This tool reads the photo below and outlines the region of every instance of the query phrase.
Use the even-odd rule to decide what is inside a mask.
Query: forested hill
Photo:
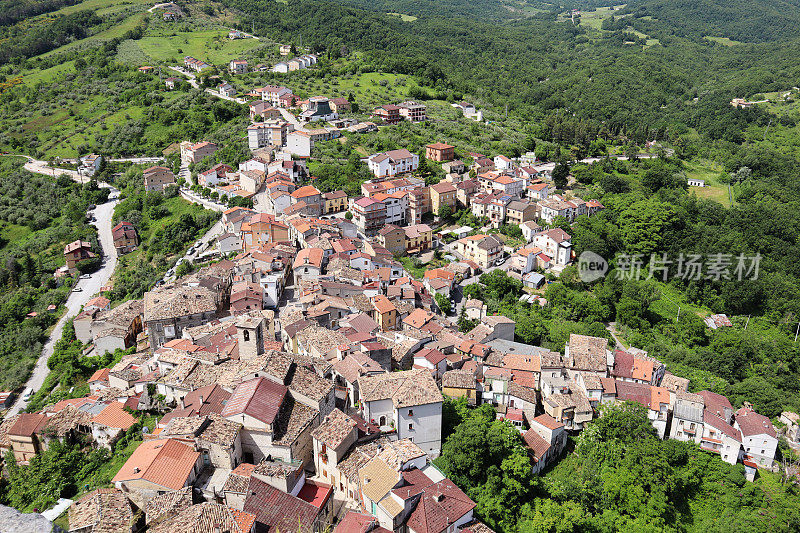
[[[800,0],[632,0],[620,14],[633,14],[634,26],[647,34],[664,33],[699,39],[707,36],[718,37],[725,37],[735,41],[754,43],[796,38],[800,32]]]
[[[539,13],[545,13],[557,9],[551,4],[547,4],[534,0],[379,0],[339,0],[344,4],[385,13],[396,13],[414,17],[427,16],[469,17],[481,20],[493,20],[497,21],[519,19]]]
[[[468,94],[484,102],[537,120],[559,111],[641,140],[664,137],[665,130],[677,123],[702,130],[712,136],[737,142],[746,125],[762,118],[758,111],[739,113],[729,105],[731,97],[778,90],[796,85],[800,74],[800,40],[726,47],[703,40],[695,41],[674,36],[658,45],[642,47],[624,44],[631,34],[625,31],[609,32],[598,38],[581,26],[542,15],[504,23],[442,14],[405,21],[385,13],[318,0],[289,0],[288,5],[270,0],[222,0],[243,15],[243,25],[278,40],[301,40],[316,50],[334,54],[354,49],[364,53],[364,62],[373,69],[416,75],[429,85],[457,94]]]

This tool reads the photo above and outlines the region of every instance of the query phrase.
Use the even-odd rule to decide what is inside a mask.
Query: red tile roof
[[[535,462],[539,462],[551,446],[548,442],[541,437],[537,432],[532,429],[528,429],[522,436],[523,440],[528,448],[533,452]]]
[[[17,436],[30,437],[42,429],[47,424],[49,417],[44,414],[36,414],[22,413],[17,419],[12,426],[8,429],[7,434]]]
[[[316,521],[320,513],[320,509],[296,497],[281,491],[255,477],[251,476],[243,510],[256,516],[256,521],[267,527],[269,531],[279,531],[283,533],[312,533]]]
[[[248,415],[267,424],[273,424],[288,390],[285,386],[271,381],[262,377],[249,380],[238,385],[222,411],[221,416],[227,417],[244,414]]]
[[[408,485],[392,491],[402,498],[406,499],[421,493],[419,502],[408,518],[407,525],[417,533],[439,533],[446,530],[477,506],[463,491],[447,478],[435,483],[423,473],[416,468],[402,473],[403,479]]]
[[[774,438],[777,437],[776,431],[769,418],[750,409],[744,407],[736,411],[736,422],[739,426],[743,435],[748,436],[762,434],[766,434]]]

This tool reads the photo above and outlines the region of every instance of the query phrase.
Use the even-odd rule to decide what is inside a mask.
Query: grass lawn
[[[139,48],[156,62],[168,63],[181,62],[184,56],[189,55],[212,64],[227,64],[230,60],[238,58],[242,53],[258,46],[263,43],[253,39],[246,39],[230,40],[227,36],[227,31],[217,30],[205,30],[207,31],[182,32],[172,35],[147,35],[137,42]]]
[[[369,108],[388,103],[397,103],[408,98],[408,88],[418,85],[412,77],[386,73],[371,72],[353,76],[345,76],[328,80],[313,78],[298,77],[293,80],[291,75],[287,76],[286,85],[292,88],[295,93],[304,97],[325,94],[332,97],[339,96],[347,97],[352,94],[356,103],[360,106],[362,112],[369,112]]]
[[[698,197],[710,199],[718,202],[726,207],[730,207],[731,203],[727,184],[719,183],[719,178],[723,168],[718,164],[706,161],[694,161],[686,164],[686,172],[687,178],[700,179],[705,181],[706,187],[690,187],[690,192],[696,194]]]

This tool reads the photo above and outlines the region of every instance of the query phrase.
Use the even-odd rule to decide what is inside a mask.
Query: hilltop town
[[[301,18],[260,19],[248,2],[120,4],[103,0],[90,14],[58,4],[59,16],[94,28],[89,35],[73,29],[61,48],[0,64],[0,121],[10,126],[0,167],[6,191],[0,194],[0,285],[4,286],[0,398],[0,530],[152,533],[528,533],[532,531],[637,531],[796,528],[800,470],[800,404],[795,237],[789,148],[771,166],[736,144],[746,138],[753,144],[785,135],[796,87],[785,93],[779,121],[761,115],[779,104],[776,95],[725,94],[715,116],[739,120],[633,128],[612,123],[630,110],[620,101],[613,113],[549,85],[551,72],[524,79],[525,96],[491,95],[492,86],[464,91],[436,65],[421,58],[414,68],[332,38],[323,44],[296,31],[290,42],[263,28]],[[585,11],[571,10],[535,20],[589,36],[578,47],[619,40],[620,49],[656,54],[669,39],[650,16],[647,34],[626,25],[634,17],[624,5]],[[544,7],[523,2],[492,23],[513,26]],[[659,109],[694,105],[706,97],[694,87]],[[390,24],[436,24],[437,17],[391,13]],[[310,10],[302,24],[314,29],[325,18]],[[593,108],[591,121],[568,106]],[[701,36],[708,48],[726,38]],[[716,127],[724,136],[698,139]],[[499,62],[494,77],[511,72]]]
[[[317,189],[307,163],[317,143],[355,132],[426,120],[426,106],[411,100],[374,109],[374,123],[347,119],[348,100],[319,96],[300,101],[286,86],[254,87],[246,96],[252,122],[246,131],[252,157],[237,164],[209,163],[222,146],[200,139],[180,143],[181,166],[188,179],[159,164],[140,171],[143,189],[158,194],[178,185],[186,198],[221,210],[220,226],[213,238],[191,247],[185,261],[199,268],[181,276],[173,269],[141,298],[116,305],[101,295],[88,301],[73,321],[76,338],[94,358],[124,349],[121,359],[89,376],[87,395],[60,400],[36,411],[7,416],[0,426],[0,450],[23,466],[57,442],[86,441],[91,447],[111,449],[134,430],[144,437],[113,476],[111,486],[90,491],[68,506],[69,531],[187,531],[204,522],[226,531],[339,531],[490,532],[473,512],[477,505],[432,462],[442,451],[443,403],[461,401],[472,407],[487,404],[522,436],[535,476],[560,460],[571,436],[577,435],[609,405],[631,401],[643,407],[659,438],[691,442],[729,464],[743,464],[746,480],[775,467],[778,435],[770,420],[746,405],[736,410],[725,396],[709,391],[689,392],[690,382],[644,351],[598,337],[573,334],[558,352],[517,341],[515,320],[488,312],[485,302],[464,295],[464,288],[492,274],[521,282],[530,306],[548,306],[541,290],[575,260],[568,224],[605,209],[601,202],[562,194],[553,179],[555,165],[530,154],[515,158],[466,152],[460,160],[455,146],[442,142],[428,144],[420,155],[401,149],[372,154],[364,161],[372,175],[357,195]],[[112,229],[114,253],[122,258],[140,245],[135,224],[122,220]],[[65,248],[64,276],[97,254],[90,242],[76,241]],[[420,156],[443,169],[445,178],[429,186],[419,176]],[[470,213],[475,226],[450,225],[452,213]],[[102,156],[83,158],[84,173],[93,174]],[[407,257],[438,265],[409,272]],[[242,198],[250,207],[219,205],[224,198]],[[187,56],[185,67],[200,71],[208,66]],[[152,428],[140,423],[144,414],[155,416]],[[709,327],[731,326],[723,317]],[[472,105],[459,103],[466,114],[475,113]],[[246,67],[232,60],[231,71]]]

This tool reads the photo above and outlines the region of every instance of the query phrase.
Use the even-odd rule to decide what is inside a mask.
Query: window
[[[408,414],[408,416],[412,417],[414,416],[413,409],[409,409]]]
[[[385,426],[386,424],[386,418],[385,416],[381,416],[379,419],[379,426]]]
[[[250,333],[248,330],[244,330],[243,333],[243,338],[246,342],[250,340]]]
[[[413,424],[411,423],[408,424],[408,429],[409,431],[413,431]]]

